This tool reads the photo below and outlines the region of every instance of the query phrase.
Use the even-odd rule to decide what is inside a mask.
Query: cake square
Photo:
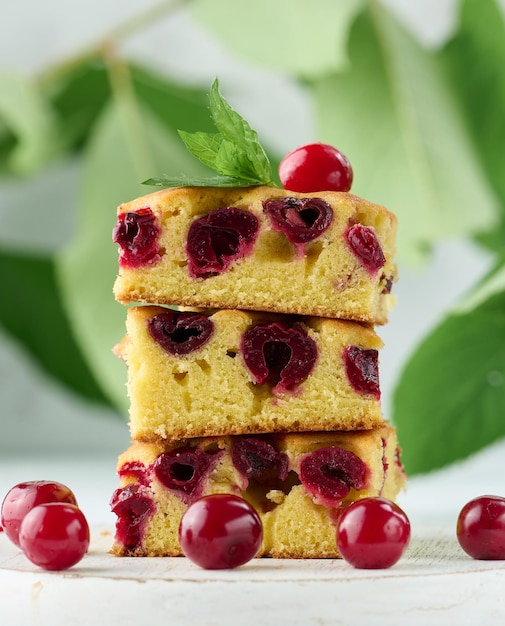
[[[177,440],[186,438],[234,434],[368,429],[384,423],[380,401],[378,357],[382,341],[371,326],[348,321],[225,310],[215,312],[183,311],[151,306],[131,307],[127,313],[127,335],[115,350],[127,363],[130,406],[130,431],[133,439],[147,441],[158,438]]]
[[[120,556],[182,556],[178,538],[178,528],[182,516],[190,504],[203,496],[219,493],[236,494],[252,504],[260,516],[263,527],[263,544],[258,555],[282,558],[337,558],[336,527],[340,513],[350,504],[358,499],[371,496],[381,496],[393,500],[404,486],[405,476],[400,460],[395,428],[384,426],[369,431],[320,433],[287,433],[258,436],[233,436],[200,438],[176,442],[160,441],[153,443],[136,442],[119,457],[117,466],[121,484],[112,497],[111,506],[117,517],[114,553]]]
[[[124,303],[143,303],[210,308],[251,310],[355,320],[375,324],[386,323],[389,309],[395,304],[390,290],[398,275],[395,260],[396,217],[383,207],[344,192],[297,193],[270,187],[257,186],[249,188],[217,188],[183,187],[162,190],[120,205],[113,238],[120,245],[119,272],[114,288],[115,298]]]

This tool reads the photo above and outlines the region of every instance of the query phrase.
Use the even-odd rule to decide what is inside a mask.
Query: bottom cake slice
[[[210,437],[173,442],[135,443],[119,457],[118,465],[121,487],[114,492],[111,502],[112,511],[117,515],[115,542],[111,552],[119,556],[182,556],[178,538],[178,529],[181,518],[188,506],[202,496],[217,493],[229,493],[241,496],[252,504],[260,515],[263,525],[263,543],[258,555],[282,558],[337,558],[336,527],[340,513],[353,501],[370,496],[381,496],[394,500],[405,483],[405,475],[400,460],[395,428],[387,426],[365,431],[274,434],[257,436],[240,436]]]

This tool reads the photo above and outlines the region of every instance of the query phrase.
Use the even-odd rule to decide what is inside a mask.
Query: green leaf
[[[92,58],[46,74],[35,82],[16,76],[0,76],[0,99],[4,104],[0,108],[0,175],[6,176],[14,174],[30,175],[63,153],[73,152],[82,148],[98,114],[110,96],[110,88],[107,74],[102,61]]]
[[[220,145],[216,157],[216,165],[218,172],[226,176],[241,178],[244,180],[249,180],[250,184],[269,183],[271,178],[263,179],[260,175],[256,175],[255,169],[248,155],[244,152],[237,148],[237,145],[227,140],[223,140]]]
[[[190,152],[200,160],[204,164],[212,169],[216,168],[217,157],[220,147],[224,140],[223,136],[218,133],[213,134],[201,132],[190,133],[185,131],[179,130],[179,135]]]
[[[48,73],[43,79],[40,84],[41,91],[51,103],[54,111],[58,118],[58,131],[59,141],[66,150],[74,150],[79,149],[84,145],[96,119],[110,97],[110,86],[107,72],[102,60],[98,58],[90,58],[55,73]]]
[[[80,346],[101,386],[116,405],[126,411],[127,403],[125,388],[126,373],[123,363],[112,354],[112,348],[124,335],[126,309],[113,300],[112,288],[117,272],[117,247],[112,243],[111,234],[116,218],[116,205],[144,194],[146,189],[139,183],[153,167],[181,167],[198,175],[201,171],[198,162],[191,158],[180,141],[175,130],[170,131],[141,104],[134,108],[130,102],[118,101],[107,106],[92,131],[85,159],[85,168],[79,200],[79,223],[76,237],[58,259],[58,268],[67,310]]]
[[[217,78],[213,84],[209,95],[211,116],[219,133],[196,132],[192,133],[179,130],[179,134],[189,151],[201,162],[228,179],[235,179],[243,185],[273,185],[271,168],[269,160],[258,140],[257,134],[241,116],[233,110],[220,93]],[[149,181],[157,180],[156,184],[160,184],[164,181],[182,179],[186,185],[201,185],[200,178],[194,183],[185,176],[171,177],[150,178]],[[215,176],[211,178],[207,177],[207,182],[221,180]]]
[[[372,3],[373,9],[364,13],[357,19],[351,32],[350,49],[351,66],[349,71],[313,82],[312,86],[321,138],[342,150],[352,162],[355,176],[353,192],[385,205],[399,217],[399,259],[414,264],[421,261],[431,244],[450,236],[465,236],[490,229],[496,222],[497,202],[483,172],[463,118],[435,55],[425,50],[377,3]]]
[[[0,118],[0,177],[11,177],[16,173],[14,173],[10,163],[10,157],[16,147],[16,138],[8,129]]]
[[[141,67],[133,66],[131,72],[136,91],[144,104],[157,116],[159,120],[171,130],[175,128],[198,128],[206,134],[215,134],[212,120],[209,115],[207,91],[172,84],[165,79]],[[162,186],[191,185],[200,186],[247,186],[258,183],[247,178],[206,176],[204,180],[199,180],[192,177],[181,175],[166,175],[151,178],[149,184],[156,184]],[[266,159],[277,169],[280,156],[269,152]]]
[[[8,297],[3,298],[0,310],[0,324],[13,336],[18,340],[43,370],[73,391],[92,401],[108,403],[82,357],[71,330],[70,325],[62,305],[57,283],[54,262],[51,257],[16,253],[0,250],[0,271],[3,287]]]
[[[252,2],[232,0],[197,0],[192,5],[194,16],[217,35],[219,41],[248,62],[262,65],[270,69],[310,78],[345,68],[347,64],[347,41],[349,27],[364,4],[364,0],[348,0],[341,2],[330,0],[275,0],[256,0]]]
[[[145,185],[158,186],[166,188],[171,187],[187,186],[204,187],[247,187],[255,184],[248,179],[242,179],[229,176],[196,176],[182,174],[179,176],[173,176],[165,175],[148,179],[142,183]]]
[[[433,331],[419,347],[407,364],[401,376],[393,398],[393,418],[403,450],[403,458],[407,472],[411,474],[428,472],[464,458],[505,436],[505,422],[503,418],[505,401],[505,265],[489,276],[469,298]]]
[[[255,178],[261,183],[270,184],[272,179],[271,167],[267,156],[258,140],[258,135],[250,126],[227,102],[222,96],[219,90],[218,79],[213,82],[209,96],[211,116],[217,129],[229,143],[221,142],[218,155],[218,163],[223,162],[228,170],[232,169],[233,162],[238,159],[239,163],[235,170],[235,175],[242,174],[246,177]],[[235,154],[230,154],[231,146],[235,147]],[[232,171],[222,172],[232,176]]]
[[[4,138],[9,139],[5,134],[5,128],[16,138],[8,158],[10,170],[17,174],[28,174],[37,170],[55,155],[59,149],[59,140],[54,112],[33,81],[19,75],[2,73],[0,77],[0,119],[4,125]]]
[[[170,82],[165,78],[142,66],[134,65],[130,68],[132,81],[139,99],[143,104],[147,108],[156,116],[159,121],[172,131],[179,128],[197,128],[203,131],[210,131],[214,129],[209,115],[208,106],[207,90],[189,87]]]
[[[496,2],[492,0],[483,3],[478,0],[465,0],[461,5],[460,25],[456,35],[440,53],[440,58],[452,87],[463,109],[472,138],[489,182],[501,202],[501,225],[480,239],[497,252],[504,249],[505,233],[505,114],[505,15]]]
[[[469,313],[491,300],[495,296],[505,292],[505,249],[500,258],[496,264],[483,280],[478,283],[461,301],[454,306],[452,312],[459,315]]]

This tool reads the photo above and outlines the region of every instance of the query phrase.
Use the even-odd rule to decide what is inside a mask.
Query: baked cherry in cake
[[[213,323],[207,316],[197,313],[168,310],[152,317],[148,322],[148,326],[150,334],[157,343],[170,354],[178,356],[182,355],[186,355],[202,347],[208,341],[212,334],[214,329]]]
[[[356,501],[343,511],[338,523],[337,534],[337,544],[342,557],[354,567],[362,569],[378,569],[389,568],[400,559],[408,545],[410,538],[410,523],[406,513],[397,505],[384,497],[370,497]]]
[[[176,448],[159,456],[154,463],[154,473],[158,480],[166,487],[177,491],[185,501],[192,501],[199,495],[203,487],[203,480],[212,469],[219,457],[219,453],[210,453],[197,446],[196,447]]]
[[[139,483],[132,483],[118,489],[114,492],[110,502],[111,510],[117,517],[116,526],[116,540],[121,543],[126,551],[134,551],[140,547],[143,537],[146,524],[151,516],[155,511],[155,506],[147,488]]]
[[[301,198],[288,197],[270,200],[263,202],[263,211],[269,217],[273,230],[284,233],[288,240],[298,249],[299,254],[303,254],[303,245],[317,238],[329,228],[333,218],[333,209],[328,203],[319,198]]]
[[[162,251],[158,243],[160,228],[151,209],[146,207],[133,212],[122,213],[118,216],[118,220],[113,230],[113,241],[119,245],[120,249],[119,261],[121,266],[135,268],[154,263],[159,259]]]
[[[393,281],[393,277],[389,277],[384,274],[382,274],[380,278],[380,282],[383,286],[381,292],[381,293],[386,295],[391,293],[392,291]]]
[[[457,520],[456,533],[459,544],[468,555],[475,559],[486,560],[505,560],[505,497],[488,495],[475,498],[468,502],[461,510]]]
[[[244,437],[239,439],[233,447],[232,454],[232,462],[236,469],[248,479],[253,479],[261,483],[277,479],[282,481],[286,479],[288,472],[289,460],[286,454],[278,452],[271,443],[257,437]]]
[[[41,480],[42,481],[32,481],[22,482],[11,488],[4,498],[1,510],[1,524],[6,534],[13,543],[19,546],[19,532],[22,520],[31,509],[40,504],[55,502],[60,502],[77,505],[77,502],[74,494],[70,488],[63,484],[58,482]]]
[[[358,257],[365,268],[372,274],[376,274],[381,267],[383,267],[386,262],[384,254],[373,228],[357,223],[352,225],[345,231],[344,236],[352,252]]]
[[[118,477],[126,477],[130,478],[135,479],[135,481],[143,485],[149,484],[150,478],[150,468],[147,467],[142,463],[138,461],[132,461],[123,464],[118,470]]]
[[[207,278],[225,272],[234,261],[248,255],[251,251],[259,229],[259,221],[255,215],[247,211],[234,207],[217,208],[204,216],[193,221],[188,231],[186,250],[189,261],[189,273],[196,278]]]
[[[283,393],[292,391],[310,375],[317,358],[317,347],[314,340],[310,337],[305,329],[298,323],[289,326],[281,322],[258,324],[244,334],[241,345],[241,353],[246,365],[253,375],[256,384],[269,384],[272,388],[273,393]]]
[[[369,470],[365,463],[352,452],[342,448],[334,447],[324,447],[306,455],[300,463],[300,479],[308,493],[312,495],[316,503],[328,506],[336,506],[341,500],[347,496],[352,488],[358,491],[366,488],[369,475]]]
[[[261,518],[250,504],[240,497],[228,494],[213,494],[199,499],[190,506],[182,517],[179,528],[179,541],[184,554],[197,565],[206,569],[224,569],[235,568],[244,564],[254,558],[260,549],[263,534]]]
[[[347,346],[344,350],[344,362],[347,375],[352,387],[357,393],[372,394],[375,398],[380,399],[379,369],[378,366],[378,351],[374,349],[366,349],[356,346]]]
[[[337,191],[346,192],[350,190],[353,179],[353,172],[350,162],[344,154],[332,146],[324,143],[312,143],[297,148],[288,153],[281,161],[278,170],[280,181],[284,188],[293,191],[307,193],[321,191]]]

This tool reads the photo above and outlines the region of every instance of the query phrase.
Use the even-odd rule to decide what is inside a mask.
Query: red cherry
[[[505,559],[505,498],[497,496],[487,496],[478,497],[468,502],[462,509],[458,517],[456,529],[457,538],[464,551],[474,559],[489,560],[498,560]]]
[[[263,536],[261,519],[253,507],[240,497],[226,494],[213,494],[199,499],[190,506],[182,517],[179,529],[179,541],[184,554],[195,563],[204,569],[225,569],[238,567],[255,557],[260,548]]]
[[[119,262],[121,266],[135,268],[154,263],[158,261],[162,253],[158,243],[160,232],[160,227],[154,214],[148,206],[133,212],[120,214],[113,230],[113,241],[119,245]]]
[[[22,521],[19,536],[20,547],[30,561],[46,570],[63,570],[71,567],[80,561],[86,553],[89,546],[90,536],[88,524],[81,510],[75,505],[57,502],[38,505],[29,511]]]
[[[17,484],[7,493],[2,504],[1,513],[1,525],[4,529],[6,534],[13,543],[19,546],[19,532],[22,520],[29,511],[37,505],[52,502],[62,502],[77,505],[76,499],[72,491],[66,486],[58,482],[46,481],[29,481]]]
[[[337,546],[343,558],[356,568],[365,569],[378,569],[387,568],[395,564],[403,554],[410,540],[410,522],[405,513],[395,504],[387,499],[379,497],[369,497],[355,502],[345,509],[340,518],[337,530]]]
[[[339,191],[346,192],[350,190],[353,179],[353,170],[347,157],[334,147],[321,143],[314,143],[299,147],[290,152],[281,160],[278,171],[280,180],[284,188],[292,191],[306,193],[326,191]]]

